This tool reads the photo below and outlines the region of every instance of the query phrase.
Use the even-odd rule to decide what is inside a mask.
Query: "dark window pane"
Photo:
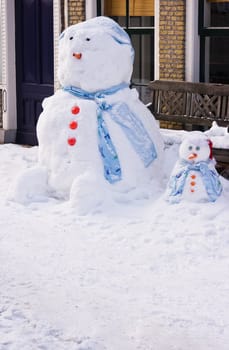
[[[210,54],[209,61],[209,81],[211,82],[222,83],[229,83],[229,63],[228,65],[229,59],[229,37],[211,37],[209,43],[209,50]]]
[[[136,82],[142,82],[148,80],[153,80],[153,74],[154,76],[153,67],[153,59],[152,61],[153,53],[153,37],[154,36],[146,34],[148,35],[132,35],[131,38],[135,51],[135,57],[133,75],[133,80]]]
[[[199,7],[200,11],[199,15],[200,33],[200,80],[202,81],[216,83],[229,84],[229,64],[228,66],[229,58],[229,0],[225,1],[215,0],[199,0]]]
[[[222,2],[208,2],[208,0],[205,4],[205,17],[204,15],[205,21],[205,26],[208,27],[229,27],[229,3],[228,1]]]
[[[222,3],[216,3],[211,5],[211,21],[210,25],[214,27],[229,27],[229,2],[226,2]]]
[[[150,35],[131,35],[132,42],[135,50],[135,57],[133,73],[132,78],[132,85],[137,88],[140,94],[140,97],[144,103],[150,102],[150,97],[147,90],[146,85],[148,85],[149,81],[154,79],[154,65],[153,58],[154,54],[153,35],[154,34]]]
[[[130,17],[130,21],[129,25],[130,29],[132,27],[154,27],[154,17],[145,16],[143,17],[139,17],[135,16],[137,17]]]

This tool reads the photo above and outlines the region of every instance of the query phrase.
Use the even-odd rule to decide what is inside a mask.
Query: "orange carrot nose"
[[[189,160],[195,159],[197,156],[197,154],[195,153],[191,153],[188,157]]]
[[[75,57],[77,59],[81,59],[82,55],[82,53],[73,53],[73,57]]]

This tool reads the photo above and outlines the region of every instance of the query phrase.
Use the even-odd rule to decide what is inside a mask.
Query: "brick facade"
[[[68,19],[69,23],[67,24],[72,25],[81,22],[85,20],[85,0],[69,0],[68,3]]]
[[[159,60],[160,64],[159,69],[160,79],[181,80],[185,80],[185,0],[160,0],[160,7],[159,30]]]
[[[160,0],[159,34],[159,79],[176,80],[185,80],[185,0]],[[182,123],[170,122],[160,122],[160,128],[177,129],[182,129],[183,127]]]
[[[172,122],[174,121],[169,122],[165,121],[159,121],[160,128],[165,129],[181,130],[184,129],[183,126],[183,124],[178,122]]]

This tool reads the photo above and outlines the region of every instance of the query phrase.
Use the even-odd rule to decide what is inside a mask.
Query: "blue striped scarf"
[[[114,183],[122,179],[122,172],[120,162],[114,145],[109,134],[107,126],[103,117],[103,112],[107,111],[115,122],[120,125],[123,131],[133,147],[135,151],[140,157],[143,162],[145,167],[148,167],[157,156],[156,148],[144,126],[140,119],[131,111],[126,103],[120,102],[109,104],[106,101],[106,97],[115,93],[123,89],[128,88],[128,84],[123,83],[108,89],[92,93],[88,92],[72,86],[69,86],[62,88],[66,91],[79,98],[90,100],[94,100],[97,105],[98,142],[98,147],[103,163],[104,171],[104,175],[107,181]]]

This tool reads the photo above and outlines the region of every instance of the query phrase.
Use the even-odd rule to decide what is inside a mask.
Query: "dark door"
[[[53,94],[54,90],[53,55],[53,0],[15,0],[16,46],[17,102],[17,132],[16,143],[32,145],[37,144],[36,129],[36,124],[39,116],[42,110],[41,104],[44,98]]]

